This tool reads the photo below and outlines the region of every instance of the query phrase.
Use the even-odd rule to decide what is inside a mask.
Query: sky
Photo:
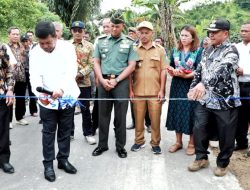
[[[101,11],[102,13],[106,13],[108,10],[115,9],[120,9],[131,6],[131,0],[103,0],[103,2],[101,4]]]
[[[102,13],[106,13],[108,10],[115,9],[119,9],[119,8],[121,9],[126,7],[130,7],[131,5],[131,0],[103,0],[103,2],[101,4],[101,11]],[[189,9],[194,5],[200,2],[204,2],[204,0],[190,0],[192,1],[181,5],[180,8],[183,10]],[[226,1],[224,0],[213,0],[214,1]],[[209,1],[213,1],[211,0],[209,0]]]

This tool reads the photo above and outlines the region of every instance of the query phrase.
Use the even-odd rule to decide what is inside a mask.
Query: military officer
[[[97,156],[108,150],[108,137],[111,114],[113,105],[114,107],[115,116],[114,121],[116,141],[116,150],[120,158],[124,158],[127,157],[127,153],[124,148],[126,141],[126,117],[128,105],[128,100],[123,100],[128,98],[129,92],[129,83],[128,76],[134,71],[136,62],[138,58],[138,56],[133,47],[133,40],[129,37],[121,33],[125,25],[122,16],[117,11],[111,18],[111,34],[99,37],[96,43],[94,53],[94,69],[100,83],[98,90],[98,98],[104,98],[108,100],[99,101],[99,144],[92,154],[93,156]],[[107,99],[118,99],[113,101]]]
[[[166,76],[165,72],[166,64],[166,57],[164,48],[152,41],[153,35],[153,24],[147,21],[144,21],[139,24],[138,29],[140,32],[140,41],[135,50],[139,53],[140,60],[136,66],[136,68],[132,78],[130,81],[130,96],[132,99],[135,98],[137,99],[132,101],[135,103],[133,104],[135,117],[135,144],[131,148],[132,151],[138,151],[145,146],[144,131],[144,119],[147,108],[148,109],[151,122],[151,142],[152,150],[154,154],[161,154],[160,141],[160,122],[162,103],[164,99],[165,93]],[[138,98],[143,98],[139,101]]]

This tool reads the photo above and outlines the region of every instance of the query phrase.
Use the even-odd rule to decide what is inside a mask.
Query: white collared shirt
[[[35,91],[37,87],[42,87],[52,91],[62,89],[64,93],[62,98],[69,97],[73,98],[77,100],[80,93],[79,87],[77,85],[75,78],[77,74],[77,59],[75,49],[73,45],[68,42],[60,40],[57,40],[55,49],[50,53],[46,52],[41,48],[39,44],[31,50],[30,55],[30,78],[32,90],[37,97],[41,96],[39,92]],[[57,100],[50,104],[45,106],[38,100],[39,104],[49,109],[58,109],[58,102]]]
[[[243,75],[238,77],[239,82],[250,82],[250,44],[249,42],[246,46],[243,42],[239,42],[241,43],[236,44],[236,47],[239,53],[239,68],[240,66],[243,70]]]

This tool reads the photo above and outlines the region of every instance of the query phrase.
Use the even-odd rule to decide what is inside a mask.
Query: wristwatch
[[[116,77],[115,80],[118,84],[120,81],[119,77]]]

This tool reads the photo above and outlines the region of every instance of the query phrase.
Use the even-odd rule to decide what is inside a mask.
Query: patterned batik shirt
[[[236,69],[238,68],[238,63],[239,57],[237,49],[226,39],[220,46],[216,47],[211,46],[204,50],[202,55],[202,59],[200,64],[198,64],[194,78],[190,87],[191,89],[195,87],[200,82],[204,84],[205,88],[205,94],[200,101],[200,103],[208,108],[212,109],[223,110],[227,110],[231,108],[237,107],[241,105],[239,98],[239,85],[236,73]]]
[[[12,43],[8,43],[8,45],[10,48],[17,62],[17,64],[13,66],[13,72],[15,80],[15,81],[22,82],[26,82],[25,71],[25,65],[27,61],[27,53],[24,48],[19,42],[17,47],[15,47]]]
[[[12,73],[12,69],[11,65],[10,65],[7,57],[3,54],[2,53],[2,49],[3,45],[0,44],[0,52],[1,50],[0,57],[0,96],[5,94],[7,91],[8,90],[13,90],[14,82]],[[1,96],[0,98],[1,100]]]
[[[93,44],[83,39],[81,43],[76,43],[72,41],[72,43],[75,47],[77,56],[78,69],[78,73],[80,73],[84,76],[82,78],[78,84],[79,87],[87,87],[91,86],[90,75],[90,74],[93,70],[94,64],[92,57],[93,51]]]

